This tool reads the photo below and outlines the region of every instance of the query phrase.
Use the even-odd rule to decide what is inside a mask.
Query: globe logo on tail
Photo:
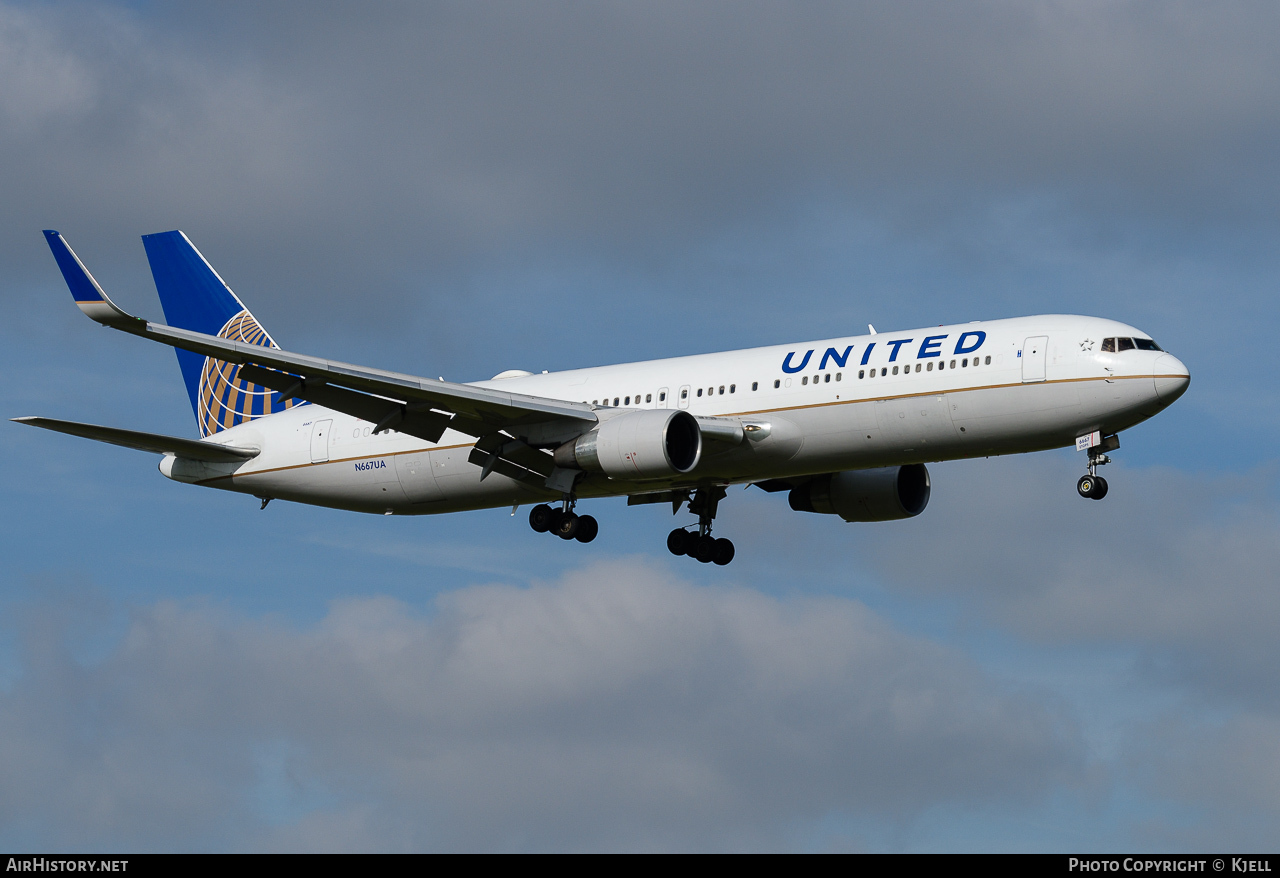
[[[202,437],[207,437],[237,425],[302,404],[300,400],[282,398],[274,391],[251,383],[239,376],[241,366],[206,356],[200,378],[198,420]],[[271,348],[279,348],[248,310],[241,310],[228,321],[217,334],[220,338]]]

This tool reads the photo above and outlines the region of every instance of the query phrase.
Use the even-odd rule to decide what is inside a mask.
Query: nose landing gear
[[[573,510],[577,500],[566,493],[560,509],[556,509],[546,504],[539,504],[530,511],[529,520],[531,528],[537,533],[552,533],[567,541],[575,539],[582,543],[588,543],[595,539],[599,531],[598,521],[591,515],[577,515]]]
[[[720,567],[730,563],[736,554],[734,544],[726,538],[714,538],[711,534],[712,523],[718,507],[718,503],[726,494],[724,487],[716,486],[698,490],[689,504],[689,510],[700,516],[696,532],[680,527],[670,532],[667,539],[668,550],[675,555],[686,555],[702,563],[714,563]]]
[[[1104,498],[1108,491],[1108,485],[1105,479],[1097,474],[1097,467],[1110,463],[1111,459],[1105,452],[1119,447],[1119,441],[1117,436],[1110,436],[1103,440],[1097,445],[1088,448],[1088,475],[1081,477],[1077,483],[1077,491],[1080,496],[1087,499],[1100,500]]]
[[[1084,475],[1077,481],[1077,491],[1081,497],[1089,499],[1100,500],[1104,498],[1108,490],[1107,482],[1103,477],[1094,475]]]

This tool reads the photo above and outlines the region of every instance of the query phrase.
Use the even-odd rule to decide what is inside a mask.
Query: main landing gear
[[[720,566],[728,565],[734,558],[735,546],[729,539],[711,537],[712,522],[716,513],[719,501],[726,493],[724,487],[716,486],[698,490],[689,502],[689,510],[699,516],[699,523],[696,532],[681,527],[671,531],[667,539],[667,547],[672,554],[689,556],[702,563],[714,563]]]
[[[577,515],[573,510],[577,500],[567,493],[562,502],[562,508],[556,509],[546,504],[540,504],[532,508],[529,517],[530,526],[537,533],[552,533],[566,541],[575,539],[583,543],[588,543],[596,538],[599,528],[597,520],[591,515]]]
[[[1078,494],[1085,499],[1101,500],[1107,495],[1108,485],[1105,479],[1097,474],[1097,468],[1112,461],[1105,452],[1119,447],[1118,437],[1112,436],[1104,440],[1102,444],[1088,449],[1089,460],[1088,465],[1089,473],[1078,480],[1077,485]]]

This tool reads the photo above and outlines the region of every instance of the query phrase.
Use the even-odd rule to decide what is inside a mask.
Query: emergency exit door
[[[1046,381],[1047,336],[1039,336],[1025,339],[1021,356],[1022,364],[1022,379],[1023,383]]]

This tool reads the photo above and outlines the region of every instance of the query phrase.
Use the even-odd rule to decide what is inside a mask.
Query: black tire
[[[680,556],[687,554],[689,545],[689,533],[683,529],[677,528],[669,533],[667,540],[667,549],[674,555]]]
[[[1092,499],[1101,500],[1107,495],[1108,489],[1108,484],[1104,477],[1096,477],[1096,481],[1095,490]]]
[[[713,558],[713,562],[719,566],[724,566],[729,564],[733,559],[735,555],[735,548],[733,543],[729,539],[722,538],[715,540],[715,550]]]
[[[701,563],[711,563],[715,557],[717,540],[709,535],[705,535],[697,538],[697,542],[693,552],[691,554]]]
[[[1077,490],[1079,495],[1083,498],[1089,499],[1093,498],[1097,490],[1097,480],[1095,476],[1085,475],[1080,478],[1077,483]]]
[[[557,533],[561,520],[565,514],[563,510],[552,507],[548,522],[548,532],[553,534]]]
[[[530,511],[529,518],[530,527],[536,532],[541,533],[546,533],[551,529],[553,510],[548,504],[538,504]]]
[[[592,515],[583,515],[578,518],[578,523],[575,538],[582,543],[588,543],[595,539],[599,531],[599,526],[597,521]]]
[[[561,513],[553,532],[563,540],[571,540],[575,538],[580,524],[580,517],[570,511],[569,513]]]

